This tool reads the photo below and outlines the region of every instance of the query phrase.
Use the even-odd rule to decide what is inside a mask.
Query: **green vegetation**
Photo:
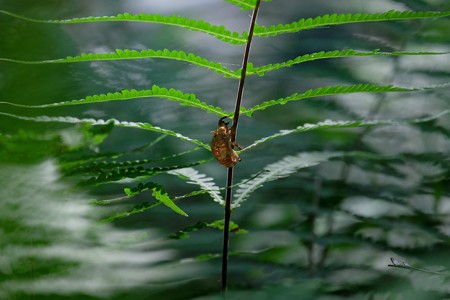
[[[240,55],[250,32],[231,30],[229,25],[213,25],[199,8],[197,19],[179,15],[178,9],[171,16],[158,13],[122,13],[106,16],[58,17],[59,11],[34,2],[29,10],[14,4],[0,6],[1,45],[0,54],[0,183],[3,187],[0,196],[0,251],[6,255],[0,261],[0,299],[221,299],[220,281],[221,234],[225,227],[223,216],[226,170],[213,159],[209,145],[219,117],[235,117],[231,107],[242,71]],[[276,1],[262,1],[248,66],[237,140],[244,148],[238,152],[242,159],[234,168],[227,299],[442,299],[449,296],[450,171],[449,77],[448,64],[450,45],[448,31],[450,8],[444,2],[390,1],[408,8],[383,12],[331,13],[303,18],[302,5],[296,3],[290,11]],[[248,26],[247,12],[255,7],[257,0],[228,0],[204,6],[205,11],[230,10]],[[268,12],[276,8],[286,14],[285,24],[263,26],[281,14]]]

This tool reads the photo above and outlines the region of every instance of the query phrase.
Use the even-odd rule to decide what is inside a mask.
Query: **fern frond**
[[[268,27],[260,26],[256,24],[254,34],[256,36],[265,37],[270,36],[274,36],[285,33],[294,33],[302,30],[306,30],[324,26],[342,25],[345,24],[371,22],[403,20],[409,20],[444,17],[450,16],[450,11],[443,11],[439,12],[431,11],[396,11],[392,10],[384,13],[368,13],[346,14],[336,14],[319,16],[314,18],[300,19],[299,21],[286,24],[273,25]]]
[[[314,166],[333,157],[341,156],[343,153],[310,152],[312,153],[300,153],[295,156],[286,156],[281,160],[266,166],[263,173],[244,183],[240,184],[235,194],[235,199],[232,205],[233,208],[239,207],[241,203],[248,199],[249,196],[257,189],[263,186],[264,183],[287,177],[303,168]]]
[[[45,64],[68,63],[84,62],[101,61],[124,60],[139,59],[160,58],[184,61],[213,71],[226,77],[239,78],[240,74],[230,70],[219,63],[209,61],[205,58],[196,55],[192,53],[186,53],[180,50],[170,50],[166,49],[162,50],[156,50],[150,49],[138,51],[139,50],[121,49],[117,49],[113,52],[103,53],[83,53],[77,56],[69,56],[65,58],[59,59],[36,61],[27,61],[4,58],[0,58],[0,61],[4,61],[25,64]]]
[[[183,93],[182,91],[171,88],[169,89],[160,87],[154,84],[151,89],[143,90],[123,90],[119,92],[112,92],[104,94],[94,95],[88,96],[85,98],[54,103],[39,105],[24,105],[7,102],[0,102],[0,104],[6,104],[14,106],[30,108],[43,108],[65,106],[87,104],[114,101],[120,101],[145,98],[162,98],[178,102],[183,106],[187,106],[196,108],[221,116],[227,116],[231,113],[225,112],[219,107],[213,106],[199,100],[194,93]]]
[[[151,168],[135,167],[131,167],[113,170],[106,173],[101,173],[100,175],[92,177],[87,180],[80,183],[79,186],[89,186],[87,185],[96,186],[101,185],[109,183],[116,182],[126,179],[142,177],[150,177],[160,173],[165,173],[172,170],[181,169],[198,165],[203,164],[211,160],[212,159],[208,159],[188,164],[182,165],[177,165],[165,167],[155,167]]]
[[[212,177],[208,177],[204,174],[200,173],[196,170],[192,168],[186,168],[182,169],[173,170],[166,173],[170,174],[175,175],[187,181],[188,184],[194,184],[200,186],[202,190],[206,190],[215,202],[217,202],[224,206],[225,202],[220,194],[219,188],[214,182]]]
[[[4,10],[0,10],[1,13],[20,19],[31,22],[51,24],[73,24],[86,23],[109,22],[138,22],[155,23],[180,27],[183,28],[208,34],[222,41],[233,44],[244,44],[246,41],[246,36],[242,35],[237,32],[232,32],[223,26],[214,25],[202,20],[196,20],[174,15],[172,16],[164,16],[156,14],[136,14],[124,13],[113,16],[93,16],[67,19],[57,20],[40,20],[21,16]]]
[[[217,220],[209,223],[205,222],[198,222],[195,224],[184,228],[174,233],[169,236],[170,239],[180,239],[189,238],[189,233],[197,231],[206,228],[214,228],[223,231],[224,225],[224,221],[222,220]],[[232,232],[241,234],[243,233],[247,233],[247,231],[240,228],[239,225],[234,222],[231,221],[229,225],[229,230]]]
[[[257,146],[273,139],[292,134],[296,133],[303,132],[320,129],[336,129],[341,128],[364,127],[374,126],[391,125],[403,125],[408,124],[423,123],[437,119],[445,115],[450,113],[450,110],[446,110],[438,114],[428,117],[411,119],[401,120],[369,120],[347,121],[334,121],[328,120],[314,124],[305,124],[294,129],[286,130],[281,130],[277,133],[273,135],[265,137],[256,141],[252,144],[240,151],[246,151]]]
[[[120,219],[139,213],[141,213],[160,205],[161,203],[183,216],[189,216],[185,212],[178,207],[174,202],[175,199],[170,198],[167,193],[161,185],[154,183],[150,183],[146,184],[147,188],[152,190],[152,194],[156,199],[157,201],[152,203],[148,201],[141,204],[135,206],[129,211],[116,213],[115,215],[109,216],[102,220],[106,222],[111,222]]]
[[[175,212],[183,216],[188,216],[185,212],[178,207],[171,199],[168,194],[161,185],[156,184],[152,189],[152,196],[154,196],[157,200],[161,202],[166,206],[171,209]]]
[[[148,182],[145,184],[139,183],[139,185],[132,189],[127,188],[123,191],[129,196],[133,196],[145,190],[152,190],[152,195],[160,202],[179,214],[185,216],[189,216],[176,205],[168,195],[168,194],[161,185],[153,182]]]
[[[134,206],[130,211],[120,212],[117,213],[113,215],[105,217],[101,220],[104,222],[111,222],[136,214],[141,213],[160,205],[162,203],[158,201],[156,201],[152,203],[151,202],[147,202]]]
[[[0,115],[2,115],[10,117],[27,121],[39,122],[43,122],[47,123],[49,122],[64,123],[74,124],[83,123],[89,123],[93,125],[104,125],[113,122],[115,126],[140,129],[152,131],[161,133],[169,135],[177,138],[181,140],[193,143],[206,149],[210,152],[210,146],[198,140],[187,137],[168,129],[164,129],[153,125],[149,123],[141,122],[135,122],[121,121],[114,119],[104,120],[100,119],[84,118],[82,119],[74,117],[64,116],[59,117],[41,116],[31,117],[23,116],[0,112]]]
[[[370,52],[363,51],[359,51],[352,49],[345,49],[347,50],[342,50],[324,51],[308,54],[303,55],[282,63],[271,64],[259,67],[253,67],[251,64],[247,70],[247,75],[251,75],[256,74],[260,76],[264,76],[266,72],[272,71],[302,63],[315,60],[337,58],[357,57],[374,56],[390,56],[423,55],[438,55],[449,54],[450,52],[382,52],[377,49]],[[241,69],[239,69],[234,73],[241,74]]]
[[[382,86],[371,84],[355,84],[357,85],[339,86],[330,86],[307,90],[306,92],[302,93],[295,93],[287,97],[282,98],[274,100],[270,100],[257,105],[250,108],[242,108],[240,112],[246,114],[250,116],[256,111],[265,109],[275,105],[283,105],[291,101],[296,101],[311,98],[329,96],[342,94],[363,93],[374,93],[397,92],[409,92],[419,90],[414,88],[405,88],[393,86]]]
[[[144,159],[129,161],[95,161],[83,159],[71,162],[63,162],[61,165],[61,170],[65,175],[84,174],[98,173],[100,171],[104,172],[104,171],[113,169],[129,167],[145,165],[150,163],[159,162],[169,159],[179,157],[186,154],[191,153],[200,149],[200,147],[197,147],[175,154],[156,159]]]

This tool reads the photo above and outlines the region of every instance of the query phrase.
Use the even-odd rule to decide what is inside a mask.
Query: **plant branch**
[[[232,142],[235,142],[240,111],[246,76],[249,56],[251,44],[253,36],[253,33],[260,4],[261,0],[257,0],[255,8],[253,13],[249,30],[248,40],[247,41],[242,63],[241,74],[237,93],[233,120],[233,124],[231,128],[232,138]]]
[[[225,207],[223,240],[222,261],[222,266],[221,289],[224,294],[226,292],[228,285],[228,262],[229,240],[229,231],[231,215],[231,200],[233,180],[233,167],[227,169],[227,175]],[[250,25],[248,38],[245,49],[242,64],[242,69],[236,98],[234,115],[233,120],[233,124],[231,128],[231,141],[235,143],[239,117],[239,113],[243,94],[246,75],[248,61],[253,33],[261,0],[257,0],[253,13]]]

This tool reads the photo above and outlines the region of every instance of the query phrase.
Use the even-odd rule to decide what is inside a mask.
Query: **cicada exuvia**
[[[234,149],[234,147],[240,148],[241,147],[232,141],[232,135],[231,128],[228,128],[228,123],[223,120],[228,117],[222,117],[218,123],[218,128],[214,131],[210,131],[213,136],[211,143],[211,149],[213,154],[219,163],[229,168],[235,166],[241,159]]]

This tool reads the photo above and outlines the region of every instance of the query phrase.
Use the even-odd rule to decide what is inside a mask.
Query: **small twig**
[[[231,215],[231,200],[233,180],[233,167],[227,169],[227,182],[226,187],[225,208],[223,236],[222,264],[221,289],[224,294],[226,292],[228,284],[228,262],[229,240],[229,230]],[[231,128],[231,141],[234,143],[236,139],[237,128],[238,124],[240,108],[243,94],[247,67],[253,33],[260,4],[260,0],[257,0],[250,24],[248,40],[247,41],[242,63],[241,75],[238,88],[235,105],[235,110],[233,120],[233,124]]]

